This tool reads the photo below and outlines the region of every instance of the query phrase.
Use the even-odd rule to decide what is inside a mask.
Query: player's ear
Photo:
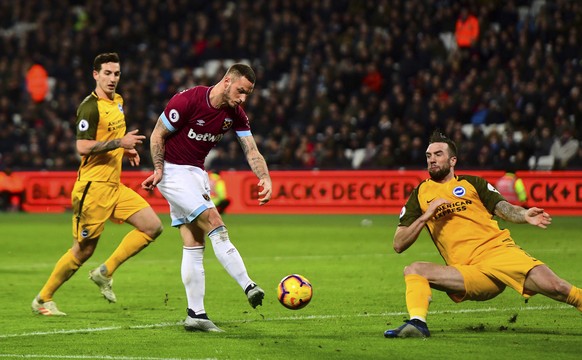
[[[452,168],[453,167],[455,166],[457,161],[457,157],[455,156],[451,156],[449,159],[449,164]]]

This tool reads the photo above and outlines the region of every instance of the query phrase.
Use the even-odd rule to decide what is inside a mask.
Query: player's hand
[[[162,179],[163,175],[163,171],[160,169],[155,169],[153,174],[152,174],[142,182],[142,188],[149,191],[152,191]]]
[[[535,207],[527,209],[524,216],[526,221],[530,224],[545,229],[551,224],[551,216],[542,209]]]
[[[134,149],[125,149],[124,154],[129,160],[131,166],[139,166],[140,162],[140,157],[138,152]]]
[[[263,188],[260,190],[258,194],[259,196],[258,201],[259,199],[259,205],[263,205],[269,202],[271,198],[272,194],[272,186],[271,179],[267,177],[267,178],[260,179],[258,183],[259,188]]]
[[[142,141],[146,139],[146,136],[142,135],[138,135],[136,134],[140,131],[137,129],[130,131],[120,140],[120,146],[125,149],[134,149],[136,145],[141,144],[144,142]]]
[[[437,198],[439,199],[434,199],[430,202],[429,206],[426,211],[421,217],[425,222],[429,221],[434,215],[435,213],[437,208],[444,204],[446,204],[450,202],[448,200],[441,198]]]

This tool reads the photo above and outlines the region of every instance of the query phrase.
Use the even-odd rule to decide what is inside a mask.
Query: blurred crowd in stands
[[[149,136],[164,105],[178,91],[196,85],[213,85],[232,62],[248,62],[257,71],[257,86],[245,106],[257,142],[271,169],[424,169],[428,135],[437,128],[457,142],[459,149],[459,169],[582,169],[582,34],[582,3],[574,0],[383,0],[371,1],[349,0],[156,0],[82,1],[10,0],[0,2],[0,168],[20,169],[75,170],[80,162],[75,149],[75,114],[77,106],[94,88],[91,63],[97,53],[114,51],[120,53],[122,74],[118,91],[124,98],[128,130],[137,129]],[[216,170],[248,168],[233,134],[224,138],[210,155],[207,167]],[[48,79],[46,93],[36,97],[27,78],[44,70]],[[150,169],[149,143],[140,149],[143,168]]]

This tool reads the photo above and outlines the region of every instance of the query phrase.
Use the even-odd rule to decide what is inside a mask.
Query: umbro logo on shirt
[[[199,126],[203,126],[205,125],[205,121],[202,119],[198,119],[197,121],[196,119],[196,124]]]

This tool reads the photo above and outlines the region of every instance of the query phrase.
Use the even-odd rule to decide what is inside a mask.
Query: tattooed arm
[[[497,203],[494,214],[507,221],[515,223],[526,223],[525,215],[526,213],[526,209],[522,207],[513,205],[506,201],[501,201]]]
[[[258,186],[261,188],[259,192],[259,201],[260,205],[264,205],[271,199],[272,193],[272,185],[271,180],[266,162],[264,158],[258,149],[255,140],[251,135],[238,138],[240,144],[251,169],[259,180]]]
[[[528,223],[545,229],[549,225],[551,224],[551,219],[550,215],[540,208],[534,207],[527,209],[519,206],[513,205],[506,201],[501,201],[497,203],[494,214],[507,221],[515,223]]]
[[[154,172],[158,171],[163,172],[164,163],[165,147],[165,139],[170,133],[170,132],[159,118],[150,137],[150,149],[152,160],[154,167]]]
[[[84,140],[85,139],[77,140],[76,144],[79,154],[83,156],[103,153],[120,148],[128,150],[134,149],[137,144],[141,144],[146,137],[143,135],[137,135],[138,131],[137,129],[129,132],[122,138],[115,139],[108,141]]]
[[[164,163],[165,145],[165,138],[170,132],[165,126],[159,118],[150,137],[150,149],[152,160],[154,167],[154,173],[142,182],[142,188],[149,190],[153,190],[158,183],[162,180]]]

